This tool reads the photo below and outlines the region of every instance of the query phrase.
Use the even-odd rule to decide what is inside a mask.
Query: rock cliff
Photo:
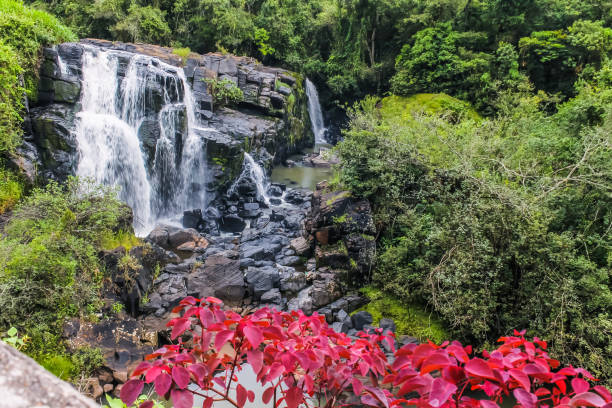
[[[147,75],[137,84],[142,88],[142,115],[135,126],[149,176],[155,171],[156,156],[166,127],[162,122],[168,106],[177,105],[185,100],[186,86],[190,87],[197,126],[192,129],[205,141],[208,172],[206,189],[211,192],[227,188],[241,170],[244,150],[256,152],[261,159],[278,162],[303,147],[315,143],[310,129],[304,84],[301,75],[278,68],[266,67],[251,58],[213,53],[202,55],[192,53],[184,59],[174,54],[170,48],[141,44],[130,44],[91,39],[85,39],[78,43],[67,43],[44,50],[40,71],[38,98],[31,103],[26,141],[20,150],[19,166],[33,178],[35,168],[43,179],[62,179],[76,172],[80,153],[75,135],[83,105],[83,75],[84,53],[110,52],[116,57],[117,93],[127,85],[126,76],[136,57],[151,57],[136,63],[150,66],[137,75]],[[230,106],[216,106],[206,80],[231,80],[244,94],[243,102]],[[170,137],[178,152],[187,139],[187,106],[172,118],[174,134]],[[121,111],[129,102],[117,96],[117,103]],[[175,160],[182,160],[179,153]],[[101,76],[100,81],[109,81]]]

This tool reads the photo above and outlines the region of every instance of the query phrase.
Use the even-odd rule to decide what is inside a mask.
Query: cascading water
[[[205,142],[201,134],[211,129],[198,127],[191,90],[182,69],[164,63],[155,58],[116,51],[104,51],[93,47],[84,51],[82,63],[83,72],[81,106],[75,131],[79,154],[77,175],[93,178],[100,183],[119,186],[119,197],[133,208],[135,220],[135,229],[138,234],[146,234],[158,219],[177,216],[184,210],[192,208],[205,208],[207,173]],[[155,135],[154,140],[145,140],[147,135]],[[146,143],[155,144],[146,149]],[[153,157],[147,157],[154,152]]]
[[[247,163],[247,167],[250,173],[251,178],[255,183],[257,187],[258,195],[261,196],[265,203],[269,205],[270,203],[269,198],[267,194],[267,188],[269,184],[266,177],[263,169],[253,158],[249,153],[245,152],[244,154],[245,162]]]
[[[312,130],[315,136],[315,144],[327,144],[325,137],[326,129],[325,127],[317,90],[314,84],[308,79],[306,79],[306,91],[308,103],[308,110],[310,118]]]
[[[268,205],[270,205],[270,200],[267,191],[269,183],[263,169],[248,152],[244,152],[244,159],[242,173],[235,181],[233,185],[228,190],[229,195],[234,192],[240,180],[249,179],[255,183],[257,190],[257,195]]]

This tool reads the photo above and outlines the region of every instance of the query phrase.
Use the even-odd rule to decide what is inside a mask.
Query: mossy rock
[[[79,82],[69,82],[58,80],[53,82],[54,97],[55,101],[60,102],[73,103],[78,102],[81,90],[81,86]]]
[[[361,293],[370,300],[370,303],[356,311],[366,311],[372,314],[374,322],[377,326],[381,318],[388,318],[393,319],[397,327],[396,333],[398,336],[405,335],[412,336],[423,342],[429,340],[439,344],[448,339],[449,335],[441,321],[433,312],[426,311],[422,306],[403,303],[398,299],[385,293],[381,290],[370,286],[361,289]]]
[[[395,118],[400,117],[405,120],[411,120],[415,114],[438,115],[451,115],[455,117],[463,117],[474,120],[481,120],[480,115],[473,109],[469,103],[462,101],[458,99],[442,93],[438,94],[422,93],[406,97],[393,95],[383,98],[380,103],[380,110],[381,114],[384,119]]]

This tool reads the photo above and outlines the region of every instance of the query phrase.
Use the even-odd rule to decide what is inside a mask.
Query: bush
[[[171,399],[175,408],[192,408],[195,394],[204,398],[203,407],[211,407],[218,401],[237,408],[244,407],[247,400],[258,407],[278,406],[283,400],[288,408],[323,406],[327,407],[362,406],[375,407],[408,406],[447,408],[494,407],[513,396],[520,405],[535,408],[565,405],[573,407],[584,406],[607,407],[612,400],[609,390],[601,386],[593,386],[587,381],[595,378],[583,368],[565,367],[548,355],[546,342],[536,337],[531,341],[524,338],[524,331],[500,338],[501,345],[490,352],[475,353],[472,346],[464,346],[458,342],[411,344],[396,349],[393,334],[383,334],[382,328],[358,333],[357,341],[327,326],[324,315],[305,316],[301,311],[281,312],[265,307],[250,315],[242,316],[230,310],[222,310],[217,298],[198,299],[188,296],[174,309],[175,313],[185,312],[167,323],[172,329],[171,338],[179,343],[165,346],[149,355],[132,371],[132,379],[125,383],[119,396],[128,406],[135,402],[144,388],[145,383],[152,384],[160,397]],[[258,385],[265,390],[260,397],[246,387],[253,387],[253,382],[241,384],[237,373],[244,369],[252,371]],[[183,334],[194,341],[182,342]],[[390,359],[385,353],[385,349],[394,354]]]
[[[34,355],[49,350],[57,351],[63,320],[69,316],[85,316],[93,310],[98,310],[99,289],[104,272],[100,265],[97,255],[103,237],[122,228],[127,229],[131,220],[131,211],[117,199],[115,191],[105,187],[98,187],[88,182],[70,178],[64,187],[52,182],[45,188],[37,189],[15,208],[13,215],[6,226],[0,244],[0,328],[15,327],[32,338],[33,347],[28,351]]]
[[[127,16],[110,29],[111,31],[119,40],[133,42],[141,42],[165,45],[169,43],[170,39],[171,31],[165,19],[165,13],[158,8],[150,6],[140,6],[136,3],[132,3],[128,10]]]
[[[240,102],[245,98],[243,92],[232,80],[225,78],[221,80],[209,78],[205,78],[205,82],[207,83],[210,93],[213,97],[214,103],[220,106],[223,106],[231,104],[236,104]]]

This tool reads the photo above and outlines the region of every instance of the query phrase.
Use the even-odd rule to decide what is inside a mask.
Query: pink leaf
[[[510,369],[509,372],[510,376],[516,380],[526,391],[530,391],[531,387],[531,383],[529,377],[522,371],[518,369]]]
[[[274,386],[271,386],[264,391],[262,396],[262,400],[264,404],[268,404],[272,398],[272,397],[274,394],[274,390],[275,390]]]
[[[537,397],[533,394],[524,390],[523,388],[516,388],[513,392],[514,396],[519,403],[526,408],[534,408],[537,401]]]
[[[480,406],[483,408],[499,408],[499,405],[496,403],[492,401],[488,400],[479,400]]]
[[[357,378],[353,378],[352,381],[353,390],[354,394],[358,396],[362,394],[363,389],[363,385],[361,381],[360,382]]]
[[[389,408],[389,404],[388,400],[386,396],[382,390],[374,387],[367,386],[363,388],[365,388],[367,392],[371,394],[375,399],[382,403],[385,408]]]
[[[442,351],[438,351],[425,359],[422,365],[420,370],[421,374],[425,374],[435,370],[439,370],[449,365],[451,365],[451,361],[446,353]]]
[[[160,366],[152,366],[147,372],[145,376],[146,382],[149,383],[153,382],[157,376],[161,373],[162,369]]]
[[[267,380],[268,381],[272,381],[275,379],[284,372],[284,367],[282,364],[278,363],[273,363],[268,373]]]
[[[191,325],[191,323],[190,319],[184,318],[179,318],[175,321],[171,334],[171,339],[174,340],[179,336],[183,334]]]
[[[446,403],[446,402],[457,390],[457,386],[448,382],[441,378],[437,378],[433,380],[431,391],[429,395],[429,404],[434,407],[439,407]]]
[[[224,302],[219,299],[214,297],[208,297],[204,300],[206,300],[206,302],[214,304],[221,304]]]
[[[144,386],[144,381],[136,379],[132,379],[125,383],[121,389],[120,394],[120,398],[127,406],[131,406],[135,402],[137,398],[140,394]]]
[[[263,352],[262,352],[258,350],[250,350],[246,352],[247,356],[247,361],[251,366],[253,370],[256,375],[260,373],[262,366],[263,368]]]
[[[173,389],[171,392],[171,398],[174,408],[193,408],[193,395],[190,391],[177,389]]]
[[[156,393],[160,396],[162,397],[167,393],[170,388],[172,381],[172,380],[171,376],[164,372],[157,376],[154,384]]]
[[[140,408],[153,408],[154,404],[153,401],[146,401],[142,403],[137,407]]]
[[[589,391],[590,387],[589,383],[585,380],[580,378],[574,378],[571,380],[571,384],[573,389],[576,394],[581,394],[586,392]]]
[[[287,408],[298,408],[299,404],[303,401],[303,395],[301,389],[297,387],[291,387],[285,394],[285,401],[287,405]]]
[[[243,329],[244,333],[252,347],[256,348],[260,345],[263,340],[263,336],[261,332],[257,327],[252,326],[248,326]]]
[[[569,405],[574,406],[584,406],[603,407],[606,403],[603,398],[596,394],[592,392],[584,392],[573,397],[570,401]]]
[[[240,408],[241,408],[245,405],[247,397],[247,392],[245,388],[240,384],[238,384],[236,390],[236,401],[239,407]]]
[[[219,352],[225,343],[232,339],[234,335],[234,331],[228,330],[224,330],[217,333],[215,339],[215,349]]]
[[[465,368],[466,372],[474,376],[492,379],[497,380],[493,372],[487,363],[483,360],[479,358],[475,358],[466,363]]]
[[[253,391],[249,390],[248,392],[247,390],[247,398],[249,401],[249,402],[253,403],[255,399],[255,393]]]
[[[595,385],[594,390],[602,396],[606,402],[612,402],[612,395],[608,389],[602,386],[596,386]]]
[[[202,408],[211,408],[214,402],[214,399],[211,397],[206,397],[203,403]]]
[[[187,368],[195,377],[198,381],[201,381],[208,373],[208,371],[205,365],[201,363],[197,363],[199,364],[193,364],[188,366]]]
[[[152,364],[146,361],[144,361],[140,363],[132,373],[132,376],[138,376],[146,372],[152,365]]]
[[[172,369],[172,378],[176,384],[180,389],[184,389],[188,386],[190,379],[190,375],[188,370],[181,366],[174,366]]]

